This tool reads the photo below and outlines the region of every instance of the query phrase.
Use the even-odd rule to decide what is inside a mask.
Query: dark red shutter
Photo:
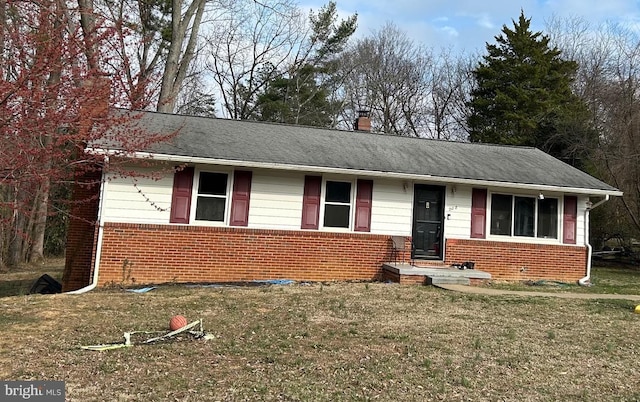
[[[356,206],[355,213],[355,231],[366,232],[370,232],[371,223],[372,195],[373,181],[369,180],[358,180],[357,183]]]
[[[191,198],[193,181],[194,169],[193,167],[186,167],[179,171],[175,172],[174,176],[170,218],[170,223],[180,223],[187,224],[189,223]]]
[[[576,244],[577,224],[577,196],[565,196],[564,199],[563,227],[563,243],[568,244]]]
[[[234,179],[232,199],[230,226],[248,226],[249,208],[252,173],[251,171],[234,171]]]
[[[471,222],[471,238],[486,238],[486,213],[487,191],[486,189],[480,189],[474,188],[472,191]]]
[[[320,176],[305,176],[305,180],[303,198],[302,221],[301,226],[302,229],[318,229],[319,225],[320,201],[322,177]]]

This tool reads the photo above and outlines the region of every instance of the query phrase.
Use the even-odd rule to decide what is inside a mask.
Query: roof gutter
[[[104,220],[103,215],[103,209],[105,190],[107,184],[106,173],[106,169],[103,169],[102,175],[98,213],[98,233],[96,245],[95,259],[93,268],[92,281],[89,285],[73,291],[65,292],[65,294],[72,294],[74,295],[86,293],[96,288],[98,283],[99,264],[100,262],[103,237]],[[105,157],[105,167],[108,163],[108,156]]]
[[[601,200],[594,204],[588,206],[585,210],[585,225],[584,223],[585,231],[584,235],[585,237],[585,243],[587,250],[587,259],[586,276],[578,280],[579,285],[584,286],[590,286],[590,278],[592,263],[592,247],[589,241],[589,221],[590,211],[594,209],[609,200],[610,196],[607,194],[604,199]]]
[[[123,154],[122,151],[97,148],[87,148],[87,152],[108,155],[119,155],[125,157],[182,163],[203,164],[214,164],[226,166],[241,166],[251,168],[276,169],[281,170],[328,173],[353,175],[358,174],[373,177],[389,178],[409,180],[428,180],[434,182],[463,184],[475,186],[499,187],[547,192],[560,192],[598,196],[622,196],[623,192],[616,190],[592,189],[521,183],[515,183],[473,179],[415,174],[339,168],[299,165],[292,165],[279,163],[244,161],[163,154],[144,152],[135,152]]]

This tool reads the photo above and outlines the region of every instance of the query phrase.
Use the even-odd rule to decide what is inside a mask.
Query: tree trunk
[[[12,267],[17,267],[22,261],[24,238],[25,215],[20,209],[24,202],[23,197],[24,192],[20,190],[20,185],[16,184],[14,188],[12,214],[10,228],[8,249],[7,258],[7,266]]]
[[[0,222],[0,270],[2,270],[5,266],[5,247],[6,243],[5,234],[5,226],[4,224]]]
[[[45,231],[48,214],[48,207],[50,191],[50,179],[46,172],[50,170],[52,165],[51,158],[50,146],[52,138],[58,129],[55,125],[45,124],[41,138],[41,142],[43,150],[43,174],[38,187],[38,196],[34,202],[32,210],[32,218],[30,222],[29,232],[31,243],[28,255],[24,255],[29,262],[41,262],[44,258],[44,245]],[[58,108],[55,88],[59,85],[61,79],[62,67],[61,63],[55,63],[52,69],[46,84],[48,89],[46,99],[47,104],[54,108]],[[62,4],[58,4],[57,11],[58,17],[54,23],[55,33],[61,26],[64,7]],[[64,39],[61,37],[55,37],[61,44]]]
[[[181,11],[182,0],[173,0],[172,5],[172,36],[168,51],[167,59],[163,75],[160,93],[157,106],[157,111],[167,113],[171,113],[174,111],[177,97],[191,62],[194,56],[195,48],[197,41],[199,29],[204,10],[205,0],[193,0],[183,17]],[[183,55],[182,53],[183,45],[187,35],[187,30],[191,23],[191,28],[187,45]]]
[[[31,232],[31,236],[32,242],[29,254],[28,261],[32,263],[41,263],[44,259],[44,252],[45,232],[48,213],[48,207],[50,188],[50,184],[48,179],[45,179],[39,192],[39,196],[34,205],[34,221],[33,228]]]
[[[6,237],[8,230],[8,218],[5,214],[5,208],[0,208],[0,269],[5,268],[6,259],[6,255],[8,242]],[[6,185],[0,185],[0,203],[6,206],[7,200]]]
[[[0,79],[3,79],[5,75],[4,69],[5,63],[5,41],[6,19],[6,0],[0,0]]]
[[[94,4],[93,0],[78,0],[78,4],[80,13],[80,22],[83,33],[83,37],[85,44],[85,53],[87,60],[90,69],[96,72],[100,69],[97,62],[97,53],[95,40],[96,21],[94,11]]]

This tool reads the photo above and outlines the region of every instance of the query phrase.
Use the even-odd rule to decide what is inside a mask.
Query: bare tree
[[[206,0],[194,0],[187,6],[180,0],[172,0],[171,33],[171,39],[167,50],[167,54],[158,101],[157,110],[161,112],[173,112],[176,104],[177,97],[195,54],[200,27],[205,8]]]
[[[425,114],[427,137],[446,140],[458,140],[463,141],[467,139],[466,119],[468,114],[467,104],[473,80],[471,78],[471,61],[463,56],[454,57],[449,49],[442,49],[440,53],[432,57],[432,61],[429,66],[430,70],[427,76],[427,98]]]
[[[215,117],[216,99],[210,87],[205,82],[205,67],[200,65],[199,61],[196,57],[190,68],[190,72],[187,75],[183,83],[183,87],[178,96],[176,104],[176,111],[180,114]]]
[[[454,57],[450,50],[442,49],[437,53],[409,39],[407,34],[392,24],[387,24],[379,31],[356,42],[342,57],[343,73],[346,77],[340,93],[344,100],[344,106],[340,119],[342,128],[349,127],[358,110],[371,110],[372,130],[385,133],[448,140],[467,140],[466,121],[467,108],[466,104],[472,80],[470,79],[471,63],[467,56]]]
[[[344,85],[345,107],[343,111],[343,119],[347,122],[352,121],[357,111],[362,109],[371,110],[372,130],[392,134],[415,136],[425,135],[427,123],[422,112],[426,106],[427,83],[432,63],[431,55],[425,48],[415,44],[406,34],[392,24],[388,24],[370,37],[358,40],[343,56],[342,66],[350,73]]]
[[[334,127],[336,110],[340,107],[340,102],[336,102],[336,92],[343,80],[344,76],[340,67],[340,56],[357,27],[357,13],[338,21],[337,4],[331,1],[317,12],[311,11],[305,29],[304,41],[298,45],[300,49],[292,63],[274,71],[274,76],[267,81],[267,85],[258,93],[255,117],[261,120],[327,127]]]
[[[640,233],[640,36],[637,32],[618,25],[605,24],[595,28],[580,18],[563,19],[553,18],[546,24],[561,49],[571,55],[580,64],[573,90],[589,104],[594,126],[598,133],[597,140],[591,143],[576,144],[591,150],[591,160],[590,167],[593,173],[625,192],[624,196],[614,200],[596,212],[596,218],[600,218],[600,226],[595,225],[595,238],[605,238],[614,233],[624,235],[627,239]]]
[[[219,10],[218,22],[207,35],[208,51],[208,69],[217,88],[217,93],[222,103],[224,116],[236,119],[249,119],[255,111],[257,94],[266,86],[269,81],[281,74],[284,66],[288,66],[307,50],[299,47],[305,37],[303,16],[293,0],[266,0],[259,2],[251,0],[241,0],[230,3],[226,9]]]
[[[123,102],[120,106],[136,109],[147,109],[157,98],[160,86],[161,74],[170,38],[167,37],[166,32],[171,24],[169,10],[164,9],[166,2],[139,0],[135,1],[119,0],[111,1],[97,0],[99,9],[107,22],[113,34],[103,43],[106,48],[101,50],[114,56],[105,61],[110,71],[122,71],[121,80],[112,83],[116,91],[121,91]]]

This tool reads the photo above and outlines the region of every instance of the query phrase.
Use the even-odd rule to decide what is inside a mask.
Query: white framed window
[[[323,227],[332,228],[341,228],[348,229],[351,227],[352,215],[353,183],[348,181],[326,180],[325,183],[323,202],[324,215],[323,218]]]
[[[547,238],[558,239],[559,228],[559,201],[555,198],[546,198],[541,200],[537,200],[538,205],[537,214],[537,225],[536,236],[540,238]]]
[[[533,237],[549,239],[558,239],[559,227],[559,203],[557,198],[541,198],[530,196],[520,196],[495,193],[491,195],[490,221],[490,235],[518,237]]]
[[[222,172],[215,172],[199,171],[197,177],[197,183],[195,190],[195,221],[225,222],[229,200],[229,174]]]

